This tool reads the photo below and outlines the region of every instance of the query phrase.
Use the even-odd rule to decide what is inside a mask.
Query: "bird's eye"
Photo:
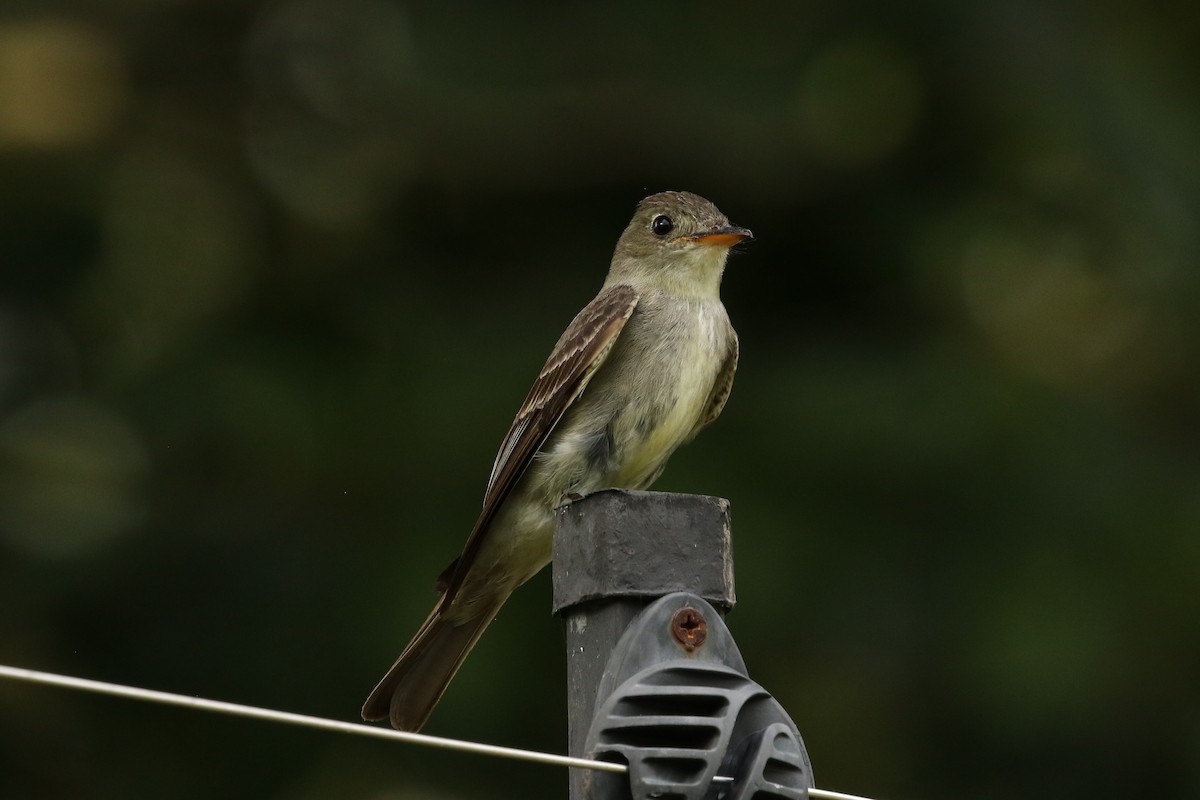
[[[665,215],[657,215],[652,221],[651,226],[653,233],[659,236],[664,236],[671,232],[675,226],[671,218]]]

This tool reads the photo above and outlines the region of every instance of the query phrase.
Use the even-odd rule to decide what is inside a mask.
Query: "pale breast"
[[[537,456],[524,484],[541,495],[552,508],[573,494],[585,494],[604,488],[645,488],[652,482],[674,450],[688,438],[707,409],[715,383],[731,343],[732,333],[720,302],[642,299],[606,362],[573,405]]]
[[[614,420],[615,438],[618,448],[612,484],[620,486],[643,486],[655,477],[674,450],[687,440],[707,407],[728,346],[728,323],[721,305],[688,303],[670,315],[676,323],[664,329],[643,352],[637,382],[642,388]]]

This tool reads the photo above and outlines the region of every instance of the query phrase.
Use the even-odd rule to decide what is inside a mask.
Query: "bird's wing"
[[[445,607],[453,598],[487,531],[489,524],[548,436],[606,358],[639,299],[635,289],[626,285],[617,285],[604,290],[578,314],[560,338],[529,392],[501,445],[490,476],[482,511],[461,554],[439,577],[438,588],[444,591],[441,607]]]
[[[731,391],[737,366],[739,354],[739,345],[736,333],[731,331],[730,344],[720,371],[714,384],[706,409],[690,433],[689,439],[694,437],[704,428],[716,420],[721,413],[727,401]]]

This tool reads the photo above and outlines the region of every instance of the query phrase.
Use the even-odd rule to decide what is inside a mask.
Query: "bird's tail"
[[[460,621],[446,619],[440,602],[387,673],[371,693],[362,709],[362,719],[371,721],[389,718],[395,729],[415,732],[421,729],[469,652],[499,610],[499,605],[486,604],[481,613]]]

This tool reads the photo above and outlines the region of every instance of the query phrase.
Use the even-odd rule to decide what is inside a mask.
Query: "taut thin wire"
[[[439,737],[256,707],[145,689],[8,666],[0,665],[0,678],[4,678],[144,701],[338,732],[392,740],[458,751],[551,765],[626,774],[627,767],[621,764]],[[819,800],[871,800],[863,797],[814,788],[809,790],[809,796]],[[732,778],[718,777],[717,781],[730,782]]]

